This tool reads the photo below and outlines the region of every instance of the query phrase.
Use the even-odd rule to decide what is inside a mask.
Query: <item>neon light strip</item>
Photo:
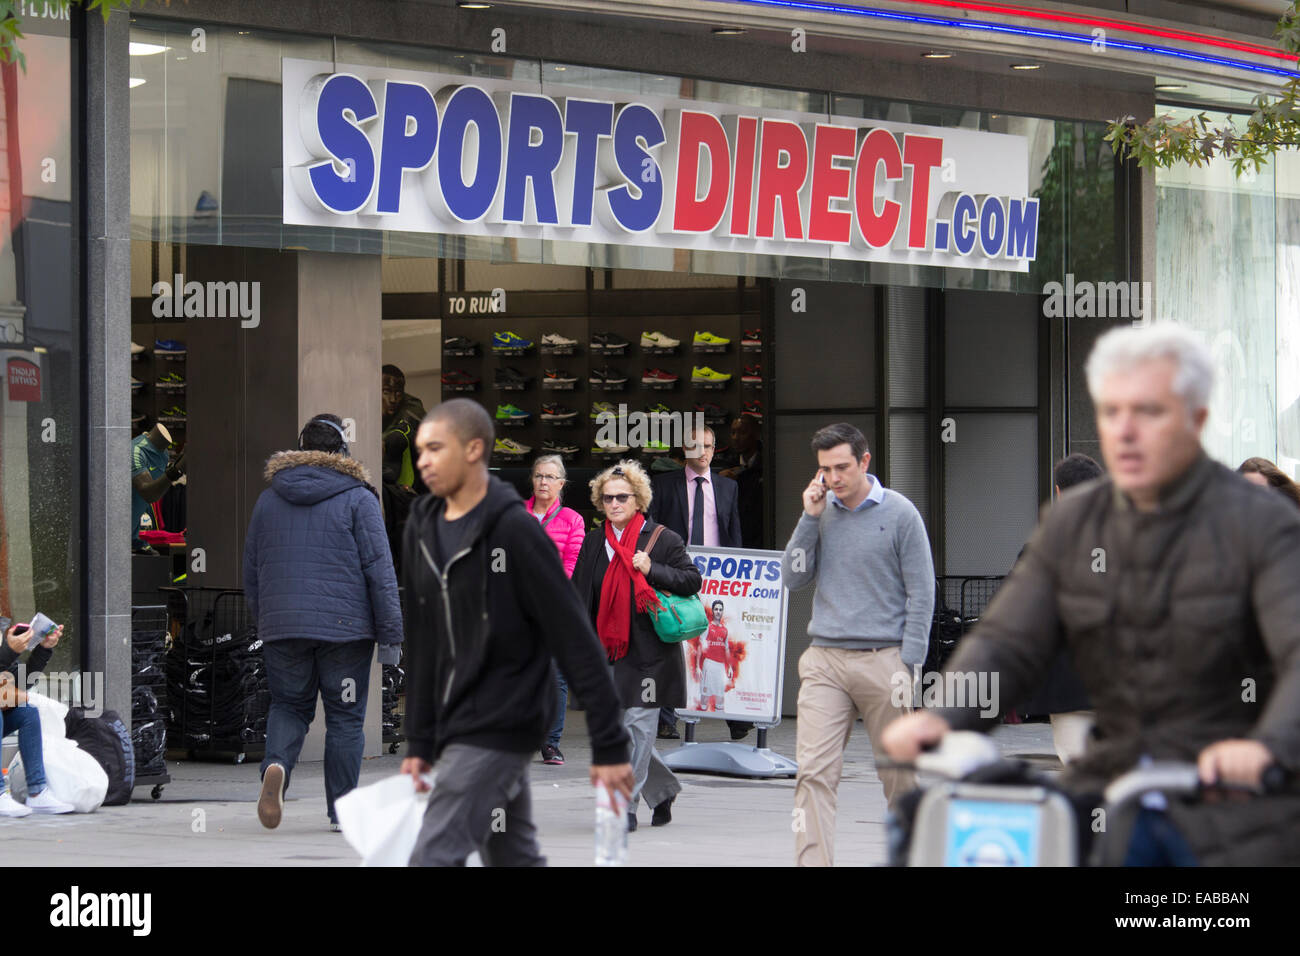
[[[814,2],[807,0],[719,0],[736,4],[769,6],[911,23],[955,29],[981,30],[985,32],[1023,36],[1091,46],[1096,41],[1092,36],[979,21],[953,20],[939,17]],[[1300,72],[1184,50],[1129,41],[1106,39],[1106,47],[1159,56],[1176,58],[1287,78],[1300,77]]]
[[[1232,49],[1247,53],[1290,61],[1296,61],[1298,56],[1277,49],[1256,44],[1239,42],[1209,35],[1160,28],[1102,17],[1068,15],[1038,8],[1018,7],[996,4],[964,2],[957,0],[907,0],[922,5],[930,5],[988,12],[1082,25],[1107,27],[1123,31]]]

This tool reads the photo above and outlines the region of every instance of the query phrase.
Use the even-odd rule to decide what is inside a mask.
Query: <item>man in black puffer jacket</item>
[[[417,434],[418,468],[432,495],[417,500],[408,521],[403,544],[403,582],[407,596],[407,755],[401,770],[415,777],[417,790],[429,789],[422,777],[437,763],[437,779],[410,864],[422,866],[463,865],[470,852],[479,851],[485,865],[544,865],[531,816],[528,763],[544,742],[558,704],[553,658],[585,704],[593,751],[592,782],[631,796],[632,773],[620,708],[602,648],[567,578],[553,543],[522,505],[515,489],[489,474],[487,466],[494,439],[492,420],[479,404],[459,398],[440,404],[426,417]]]

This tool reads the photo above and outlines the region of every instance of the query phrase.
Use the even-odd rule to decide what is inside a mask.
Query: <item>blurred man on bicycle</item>
[[[1083,758],[1070,766],[1064,786],[1076,794],[1099,794],[1109,780],[1148,760],[1195,761],[1203,782],[1258,787],[1264,770],[1274,762],[1293,772],[1300,766],[1300,516],[1291,504],[1207,457],[1200,444],[1213,379],[1212,358],[1191,332],[1166,323],[1110,331],[1098,340],[1085,368],[1108,475],[1072,489],[1044,514],[1021,559],[949,666],[950,671],[999,673],[1003,712],[1039,686],[1058,648],[1065,646],[1095,705],[1098,721]],[[1300,793],[1292,792],[1240,801],[1168,802],[1153,794],[1143,801],[1125,863],[1252,865],[1300,862]],[[972,729],[983,723],[977,709],[941,708],[899,718],[884,731],[884,750],[895,760],[908,761],[951,729]]]

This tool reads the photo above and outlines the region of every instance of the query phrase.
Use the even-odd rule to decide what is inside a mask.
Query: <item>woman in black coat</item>
[[[613,669],[613,677],[633,746],[632,759],[636,781],[629,809],[629,830],[635,829],[638,800],[643,797],[653,810],[652,827],[671,822],[671,806],[682,785],[656,752],[654,744],[660,707],[684,707],[686,703],[685,667],[680,645],[661,642],[645,609],[655,601],[654,588],[685,597],[700,592],[703,577],[690,558],[680,537],[669,529],[653,523],[647,515],[652,493],[649,478],[636,462],[624,461],[598,474],[591,482],[593,504],[606,518],[602,527],[586,534],[571,580],[589,611]],[[661,529],[652,549],[648,545],[657,528]],[[635,535],[635,541],[624,541],[624,534]]]

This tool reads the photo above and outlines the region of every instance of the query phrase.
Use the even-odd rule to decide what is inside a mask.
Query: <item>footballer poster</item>
[[[687,706],[677,712],[684,717],[712,717],[775,725],[780,721],[783,676],[787,593],[782,581],[781,552],[757,550],[690,546],[688,552],[704,578],[700,594],[710,625],[703,635],[681,644],[687,679]]]

